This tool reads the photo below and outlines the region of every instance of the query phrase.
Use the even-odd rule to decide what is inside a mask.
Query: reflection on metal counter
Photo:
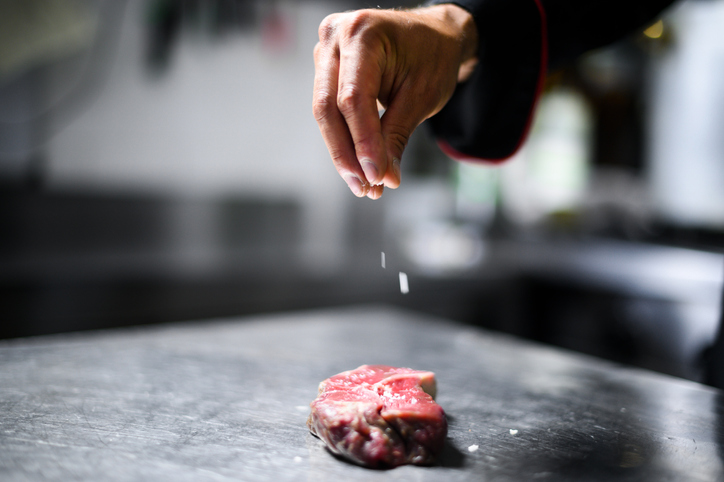
[[[0,465],[7,480],[85,479],[101,481],[138,479],[201,480],[367,480],[466,481],[574,480],[601,481],[721,480],[724,476],[722,461],[724,400],[719,390],[646,371],[632,369],[401,310],[361,305],[350,309],[291,313],[284,315],[171,325],[158,328],[0,342],[0,404],[5,408],[0,423]],[[438,463],[429,467],[405,466],[385,471],[371,471],[333,457],[307,430],[306,419],[320,379],[364,362],[417,367],[436,372],[439,402],[449,417],[448,438]]]

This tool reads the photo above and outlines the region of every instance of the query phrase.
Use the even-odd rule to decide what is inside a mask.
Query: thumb
[[[381,118],[381,128],[387,156],[387,169],[383,180],[385,187],[394,189],[398,187],[401,181],[400,170],[400,164],[404,150],[408,143],[409,139],[413,132],[424,119],[424,116],[416,115],[409,109],[404,108],[404,104],[410,105],[406,102],[395,102],[390,105]]]

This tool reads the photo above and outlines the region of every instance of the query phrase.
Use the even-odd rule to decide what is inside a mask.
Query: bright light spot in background
[[[460,271],[472,268],[480,263],[484,256],[485,246],[480,234],[473,225],[459,225],[449,222],[431,222],[421,223],[408,231],[403,241],[403,246],[406,257],[419,268],[428,272],[441,272]]]
[[[552,213],[573,212],[579,209],[587,192],[591,158],[593,116],[590,105],[581,93],[564,87],[557,87],[544,95],[540,100],[528,141],[501,169],[501,198],[506,215],[516,224],[534,224]]]
[[[658,21],[649,27],[644,31],[644,35],[650,38],[655,39],[659,38],[663,35],[664,29],[664,25],[662,20],[658,20]]]
[[[407,274],[403,272],[399,272],[399,277],[400,287],[401,293],[405,294],[409,293],[409,287]]]
[[[659,216],[669,222],[685,227],[724,228],[724,190],[721,185],[724,178],[724,146],[721,135],[724,124],[724,31],[721,27],[724,22],[724,2],[684,2],[667,17],[667,22],[677,33],[672,39],[672,47],[651,60],[650,108],[647,113],[648,143],[647,175],[653,207]]]

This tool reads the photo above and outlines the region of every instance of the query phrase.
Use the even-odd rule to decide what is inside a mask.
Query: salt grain
[[[298,463],[302,461],[302,458],[299,456],[295,456],[293,460],[294,460],[295,463]]]
[[[510,429],[509,431],[511,435],[516,435],[518,432],[518,430],[514,429]]]
[[[381,265],[384,270],[386,267],[386,265],[385,252],[381,252]]]
[[[399,277],[400,287],[401,293],[405,294],[409,293],[409,288],[408,279],[406,273],[402,272],[399,272]]]
[[[468,447],[468,451],[472,453],[473,452],[477,451],[479,448],[479,446],[477,445],[472,445]]]

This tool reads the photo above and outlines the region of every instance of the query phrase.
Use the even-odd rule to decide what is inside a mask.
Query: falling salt
[[[402,272],[399,272],[399,277],[400,287],[401,293],[405,294],[409,293],[409,288],[408,279],[406,273]]]
[[[477,451],[479,448],[479,446],[474,444],[468,447],[468,451],[472,453],[473,452]]]
[[[385,252],[381,252],[381,265],[384,270],[386,267],[386,265]]]
[[[509,431],[511,435],[516,435],[518,432],[518,430],[514,429],[510,429]]]
[[[302,461],[302,457],[298,456],[295,456],[293,460],[294,460],[295,463],[298,463]]]

